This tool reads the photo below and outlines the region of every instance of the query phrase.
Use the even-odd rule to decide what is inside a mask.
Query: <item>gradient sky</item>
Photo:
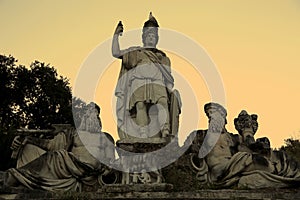
[[[151,10],[162,28],[175,30],[193,39],[205,49],[216,65],[222,78],[227,100],[225,105],[228,111],[228,122],[227,129],[231,132],[236,132],[233,125],[233,120],[243,108],[250,113],[257,113],[260,126],[255,137],[266,136],[270,138],[272,146],[279,147],[287,137],[300,137],[300,125],[299,121],[300,107],[300,20],[300,0],[294,0],[209,0],[205,1],[197,0],[184,1],[174,0],[152,1],[110,1],[104,2],[96,0],[83,1],[75,0],[62,1],[58,0],[28,0],[24,1],[12,0],[0,0],[0,54],[11,55],[18,59],[20,64],[28,65],[35,60],[49,63],[57,68],[60,74],[69,78],[72,87],[81,65],[90,53],[101,43],[111,37],[119,20],[123,22],[125,31],[140,28],[148,17]],[[117,78],[120,65],[120,61],[116,61],[108,67],[108,75],[99,82],[95,101],[102,107],[101,116],[103,124],[103,129],[115,135],[115,127],[112,121],[111,95]],[[178,69],[183,66],[190,70],[179,70],[191,83],[197,94],[198,102],[202,120],[198,127],[189,127],[193,129],[206,128],[207,124],[202,109],[204,103],[211,101],[204,83],[199,80],[199,87],[195,86],[194,80],[188,76],[193,73],[189,63],[178,55],[169,54],[173,68]],[[189,97],[183,96],[183,106]],[[188,117],[190,113],[182,113]],[[109,87],[103,86],[105,82]],[[142,45],[134,43],[131,45]],[[185,135],[189,133],[179,133]]]

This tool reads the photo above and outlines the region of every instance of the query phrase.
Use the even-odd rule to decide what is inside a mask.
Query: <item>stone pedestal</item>
[[[157,184],[163,182],[163,178],[161,172],[155,152],[160,149],[167,145],[171,140],[167,138],[127,138],[129,139],[124,139],[117,141],[117,146],[119,147],[118,151],[120,158],[121,164],[123,168],[122,177],[122,184],[151,184],[155,183]]]
[[[71,199],[110,200],[114,199],[118,200],[123,199],[130,199],[145,200],[154,199],[177,200],[193,200],[197,199],[202,200],[226,200],[230,199],[251,200],[265,200],[269,199],[276,200],[294,200],[299,199],[300,193],[298,189],[276,189],[254,190],[230,190],[226,189],[220,190],[202,190],[186,191],[174,192],[169,184],[161,184],[156,187],[148,185],[124,185],[106,186],[102,189],[96,192],[58,192],[36,191],[28,190],[27,192],[23,191],[11,191],[4,193],[0,191],[0,199],[13,199],[17,200],[32,199],[38,200],[53,199]]]

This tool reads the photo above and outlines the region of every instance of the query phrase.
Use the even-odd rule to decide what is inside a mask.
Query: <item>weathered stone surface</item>
[[[111,191],[99,192],[92,192],[76,193],[72,192],[56,193],[36,191],[32,191],[27,193],[9,194],[0,194],[0,199],[36,199],[40,200],[49,199],[92,199],[90,200],[102,199],[106,200],[111,199],[158,199],[187,200],[191,199],[208,200],[216,199],[225,200],[231,199],[260,200],[295,200],[300,199],[300,191],[295,189],[291,189],[287,190],[285,189],[251,190],[226,190],[201,190],[186,192],[157,191],[134,191],[130,190],[121,192],[122,191],[116,192]]]
[[[162,170],[162,173],[166,183],[168,183],[173,184],[174,188],[174,191],[193,191],[205,188],[205,183],[201,182],[201,180],[197,179],[197,171],[192,165],[191,159],[195,158],[195,154],[189,153],[182,156],[175,162]]]
[[[143,153],[152,152],[161,148],[165,146],[169,141],[167,138],[126,138],[116,142],[117,146],[126,151],[130,152],[139,153]],[[122,154],[122,152],[117,152],[120,154]]]
[[[99,189],[98,192],[103,193],[119,193],[138,192],[170,192],[173,190],[173,186],[172,184],[160,183],[158,184],[129,184],[131,185],[118,184],[106,185]]]
[[[122,179],[121,184],[147,184],[152,183],[159,184],[163,182],[163,178],[161,174],[161,170],[160,170],[157,157],[150,153],[151,152],[158,150],[164,147],[168,142],[168,140],[164,138],[128,138],[117,141],[117,146],[119,147],[118,152],[123,170],[122,175]]]

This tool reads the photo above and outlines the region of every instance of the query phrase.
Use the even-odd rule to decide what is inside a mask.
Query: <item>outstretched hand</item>
[[[123,25],[121,21],[120,20],[115,30],[114,35],[118,35],[116,36],[122,35],[123,31],[124,30]]]

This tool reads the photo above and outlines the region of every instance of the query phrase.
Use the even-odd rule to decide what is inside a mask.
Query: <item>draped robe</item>
[[[115,94],[117,98],[117,106],[116,110],[117,114],[119,131],[120,138],[126,138],[128,135],[119,129],[125,130],[126,117],[130,117],[135,107],[135,105],[138,101],[152,104],[156,104],[160,98],[164,97],[169,99],[169,95],[166,86],[173,87],[174,85],[174,79],[171,73],[170,62],[169,58],[167,57],[165,53],[155,48],[130,47],[122,57],[122,64],[117,85],[116,87]]]

